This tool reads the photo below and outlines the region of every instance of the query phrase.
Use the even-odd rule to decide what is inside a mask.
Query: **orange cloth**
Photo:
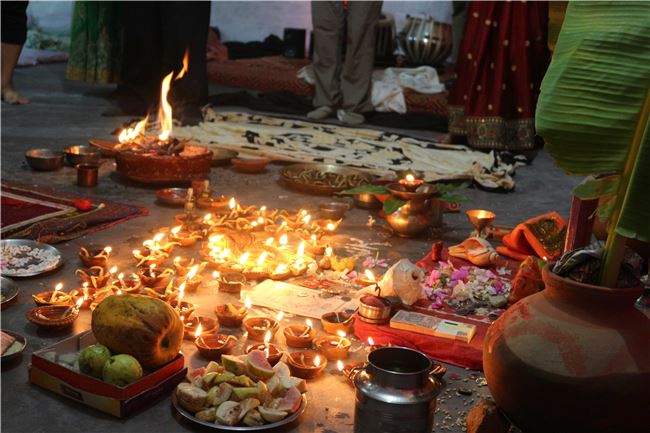
[[[557,212],[551,212],[528,220],[516,226],[512,232],[504,236],[502,240],[504,247],[498,247],[497,251],[502,254],[519,260],[523,260],[528,256],[535,256],[551,261],[558,259],[562,255],[566,233],[566,223]]]

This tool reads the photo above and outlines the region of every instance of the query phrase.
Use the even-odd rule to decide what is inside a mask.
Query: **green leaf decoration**
[[[444,202],[454,203],[459,202],[459,203],[468,202],[469,200],[468,198],[462,195],[458,194],[443,194],[440,198],[441,201]]]
[[[389,192],[386,186],[380,185],[375,185],[367,184],[365,185],[361,185],[354,188],[349,189],[342,191],[337,194],[342,195],[352,195],[368,193],[373,194],[388,194]]]
[[[547,149],[560,168],[572,174],[587,175],[621,173],[620,196],[614,201],[612,216],[617,220],[616,233],[650,243],[650,145],[648,141],[648,111],[645,103],[650,87],[650,2],[582,2],[570,2],[552,60],[542,83],[535,119],[537,132],[544,138]]]
[[[382,210],[383,210],[386,215],[387,215],[391,214],[395,212],[401,207],[407,203],[405,202],[407,201],[396,198],[393,196],[391,196],[384,202]]]
[[[615,204],[615,200],[611,199],[604,202],[599,205],[597,209],[597,215],[600,221],[604,222],[608,221],[610,217]]]
[[[600,178],[588,177],[580,184],[575,188],[573,192],[575,196],[584,200],[588,200],[600,198],[600,197],[609,195],[616,194],[619,186],[620,177],[617,175]]]

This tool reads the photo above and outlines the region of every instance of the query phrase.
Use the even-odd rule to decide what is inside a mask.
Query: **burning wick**
[[[373,273],[368,269],[367,269],[364,271],[366,276],[369,281],[373,282],[375,281],[375,277]]]
[[[245,303],[244,303],[246,311],[250,310],[252,307],[252,303],[250,297],[247,295],[245,299]]]
[[[235,201],[234,197],[230,199],[229,204],[229,208],[232,210],[234,210],[236,205],[236,201]]]
[[[288,237],[286,233],[282,235],[279,241],[281,248],[286,248],[286,246],[288,242]]]
[[[50,299],[50,302],[54,302],[57,296],[59,291],[63,288],[63,284],[62,283],[58,283],[55,287]]]
[[[330,222],[331,223],[328,223],[326,227],[328,231],[334,231],[335,229],[335,228],[334,224]]]
[[[180,255],[179,257],[178,255],[176,258],[175,256],[174,263],[178,263],[176,264],[180,263],[181,259]]]
[[[329,257],[333,256],[332,255],[333,250],[332,249],[329,245],[327,248],[326,246],[325,252],[325,256]]]
[[[261,268],[267,256],[267,252],[265,251],[261,253],[257,261],[257,266]]]
[[[272,331],[268,330],[265,335],[264,340],[264,344],[265,350],[264,348],[265,355],[268,359],[269,355],[269,344],[271,337],[271,332]]]
[[[413,183],[415,181],[415,177],[411,174],[407,174],[405,180],[406,178],[406,182],[411,183]]]
[[[283,311],[279,311],[277,315],[276,316],[276,321],[280,322],[283,318],[284,317],[284,313]]]
[[[298,256],[302,257],[304,255],[305,247],[305,242],[303,241],[301,241],[298,248],[297,252]]]
[[[203,217],[203,221],[204,223],[208,223],[211,219],[213,214],[209,213],[207,214]]]
[[[202,324],[199,322],[195,332],[194,335],[195,338],[199,338],[201,336],[202,330]]]
[[[209,243],[216,243],[220,241],[225,236],[218,234],[220,235],[214,235],[209,238]]]
[[[109,273],[110,274],[112,275],[113,274],[116,272],[117,272],[117,266],[114,266],[110,268]]]
[[[373,346],[375,346],[375,343],[372,337],[368,337],[367,340],[368,345]]]
[[[125,274],[122,273],[118,274],[118,280],[120,285],[124,288],[126,287],[124,281],[123,282],[124,275]]]
[[[339,372],[342,372],[344,368],[344,365],[342,361],[340,360],[338,360],[337,363],[337,368]]]
[[[156,264],[152,264],[151,266],[150,264],[149,273],[150,277],[154,278],[153,277],[155,276],[154,271],[154,270],[156,266]]]
[[[247,261],[250,255],[250,253],[248,252],[244,252],[246,253],[243,253],[239,260],[239,262],[243,267]]]
[[[273,237],[269,237],[265,242],[266,243],[264,244],[269,246],[273,244],[274,243],[274,239]]]
[[[116,293],[117,296],[122,295],[122,291],[123,290],[119,289],[118,290]]]
[[[306,325],[306,329],[298,336],[301,337],[305,337],[309,335],[311,331],[313,325],[311,320],[310,319],[306,319],[305,321]]]
[[[113,249],[109,246],[106,246],[103,250],[106,254],[110,254],[112,250]]]
[[[179,225],[171,229],[171,233],[174,235],[178,235],[182,227],[183,226]]]
[[[213,274],[212,275],[214,280],[216,280],[220,277],[220,273],[217,271],[213,271]]]
[[[343,343],[345,336],[346,338],[346,334],[344,331],[338,330],[337,333],[338,334],[340,338],[337,345],[336,344],[336,348],[340,348]]]
[[[314,365],[315,367],[319,367],[321,363],[320,356],[318,355],[316,355],[314,359]]]
[[[308,214],[306,215],[302,218],[303,223],[306,225],[310,222],[311,218],[311,215]]]
[[[179,313],[181,310],[181,306],[182,300],[184,296],[185,289],[186,283],[184,280],[180,285],[179,288],[179,293],[178,297],[177,306]]]
[[[87,300],[89,297],[88,287],[88,283],[86,282],[84,282],[82,286],[83,286],[84,300]]]

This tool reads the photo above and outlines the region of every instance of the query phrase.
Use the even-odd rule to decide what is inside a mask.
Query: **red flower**
[[[87,199],[76,199],[74,203],[75,207],[80,211],[84,212],[89,210],[92,208],[92,204],[91,200]]]

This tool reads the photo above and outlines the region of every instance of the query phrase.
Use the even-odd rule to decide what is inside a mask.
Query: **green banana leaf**
[[[637,124],[643,121],[646,133],[637,154],[625,197],[616,197],[623,201],[616,231],[620,235],[650,242],[650,148],[647,118],[641,118],[642,107],[650,88],[650,2],[581,2],[573,1],[569,5],[551,63],[542,83],[536,114],[537,133],[544,138],[548,150],[560,168],[572,174],[587,175],[622,173]]]

